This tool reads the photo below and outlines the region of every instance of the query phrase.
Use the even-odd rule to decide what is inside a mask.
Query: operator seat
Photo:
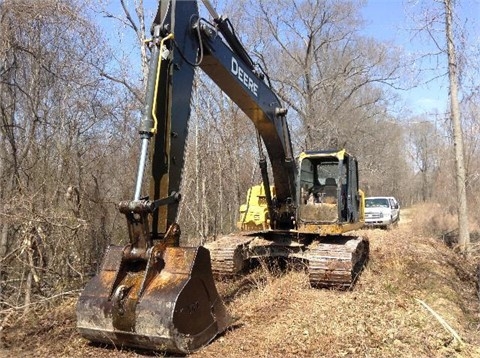
[[[336,199],[337,193],[337,187],[336,180],[333,178],[326,178],[325,182],[324,191],[326,197],[335,197]]]

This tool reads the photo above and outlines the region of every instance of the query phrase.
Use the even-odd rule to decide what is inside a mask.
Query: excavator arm
[[[276,190],[275,205],[271,197],[267,200],[275,223],[280,227],[291,227],[292,206],[295,201],[295,187],[296,167],[293,157],[289,131],[285,116],[287,112],[274,92],[265,80],[265,75],[257,69],[238,39],[228,19],[218,15],[208,1],[203,1],[213,17],[213,24],[199,17],[197,1],[161,1],[153,26],[154,38],[148,92],[152,99],[147,105],[141,127],[142,141],[148,141],[150,136],[154,136],[154,147],[151,160],[150,183],[150,200],[156,201],[168,198],[178,198],[179,188],[184,161],[184,151],[190,113],[190,103],[195,67],[201,68],[219,87],[250,118],[263,141],[270,160]],[[152,230],[154,237],[161,237],[175,220],[179,202],[170,199],[168,205],[160,207],[154,214]],[[261,166],[264,185],[269,188],[266,161],[261,157]],[[155,120],[149,117],[150,112],[156,116]],[[155,57],[155,51],[159,53],[157,61]]]
[[[149,163],[150,201],[160,204],[153,214],[151,231],[153,239],[162,238],[169,228],[176,220],[179,202],[181,178],[184,165],[184,154],[191,108],[190,107],[198,45],[198,41],[191,28],[192,16],[198,13],[196,1],[161,1],[152,29],[153,37],[150,43],[151,50],[151,57],[147,87],[146,104],[140,128],[142,147],[148,146],[149,141],[153,140],[153,148],[150,154]],[[137,179],[137,188],[142,187],[143,172],[146,166],[142,163],[147,155],[147,151],[142,150]],[[135,200],[140,199],[137,194]]]

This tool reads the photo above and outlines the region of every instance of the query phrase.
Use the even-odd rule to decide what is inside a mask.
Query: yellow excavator
[[[99,273],[88,282],[77,303],[77,328],[82,336],[94,342],[187,354],[203,347],[229,326],[230,320],[215,286],[213,274],[241,274],[253,259],[283,257],[304,261],[312,285],[342,288],[352,287],[368,257],[368,239],[344,234],[363,226],[364,195],[358,188],[358,169],[356,159],[344,150],[302,152],[295,161],[286,118],[287,112],[272,88],[267,74],[254,63],[240,42],[228,18],[218,15],[208,0],[201,0],[214,20],[208,21],[200,17],[197,0],[161,0],[152,28],[153,37],[148,43],[151,52],[144,110],[140,126],[141,150],[133,199],[119,203],[119,209],[127,219],[129,242],[126,246],[111,245],[106,251]],[[180,190],[194,76],[197,67],[203,70],[239,107],[256,126],[262,184],[251,188],[240,213],[239,232],[218,239],[202,247],[180,247],[181,231],[176,219],[181,194]],[[143,195],[143,182],[150,182],[148,196]],[[264,152],[264,147],[268,153],[270,170]],[[269,172],[274,180],[270,185]]]
[[[293,171],[291,180],[295,180],[294,194],[281,204],[276,180],[275,186],[263,185],[269,180],[266,171],[263,176],[264,183],[248,189],[246,203],[240,207],[240,220],[237,224],[240,231],[220,238],[205,245],[210,251],[213,272],[220,275],[238,275],[250,266],[251,261],[263,258],[281,257],[303,262],[307,268],[310,282],[312,286],[348,289],[352,287],[368,258],[369,244],[367,238],[345,235],[347,232],[359,229],[364,225],[364,194],[358,187],[358,171],[356,159],[344,150],[302,152],[298,159],[298,171]],[[261,158],[260,167],[265,160]]]

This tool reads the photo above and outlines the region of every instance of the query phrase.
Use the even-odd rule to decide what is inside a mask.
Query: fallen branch
[[[446,331],[450,333],[453,337],[460,345],[464,344],[461,338],[455,330],[437,313],[423,301],[419,299],[416,299],[417,303],[418,302],[425,308],[439,321]]]

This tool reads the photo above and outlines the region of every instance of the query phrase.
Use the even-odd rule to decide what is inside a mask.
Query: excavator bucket
[[[225,308],[217,292],[212,275],[209,251],[203,247],[168,247],[155,245],[148,252],[145,259],[139,259],[129,253],[126,247],[110,246],[105,255],[100,272],[89,282],[78,300],[77,309],[77,327],[82,336],[92,341],[112,344],[118,347],[125,346],[179,353],[189,353],[204,346],[227,328],[229,321]]]

